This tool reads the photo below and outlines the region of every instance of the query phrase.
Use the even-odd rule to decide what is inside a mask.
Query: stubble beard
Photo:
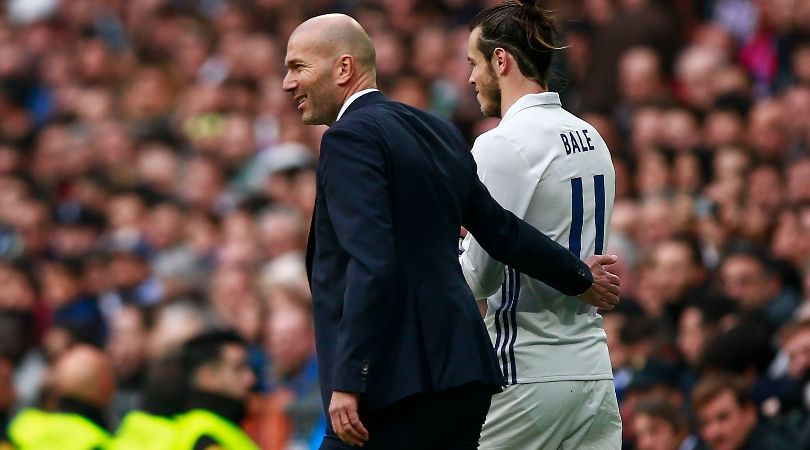
[[[481,107],[482,112],[485,117],[500,117],[501,113],[500,108],[502,96],[494,70],[490,67],[489,70],[489,76],[490,80],[486,83],[479,86],[479,92],[482,98]]]
[[[336,97],[330,89],[334,87],[329,86],[329,79],[322,79],[312,85],[307,96],[307,109],[302,112],[302,122],[307,125],[330,125],[334,123],[337,117],[341,105],[337,103]]]

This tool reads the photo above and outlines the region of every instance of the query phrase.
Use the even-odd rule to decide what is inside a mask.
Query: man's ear
[[[347,54],[342,54],[337,60],[335,64],[335,71],[338,85],[342,85],[348,82],[351,78],[355,70],[355,62],[352,56]]]
[[[216,383],[214,369],[211,365],[203,364],[197,371],[194,377],[193,382],[197,387],[201,387],[205,390],[213,389]]]
[[[491,60],[494,71],[500,75],[506,75],[509,69],[510,64],[508,52],[504,48],[498,47],[493,51],[493,55]]]

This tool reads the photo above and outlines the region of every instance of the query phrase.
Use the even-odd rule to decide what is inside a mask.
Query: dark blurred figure
[[[740,379],[722,374],[713,374],[702,378],[695,388],[692,398],[692,407],[698,423],[699,432],[702,442],[700,450],[796,450],[796,445],[768,423],[759,419],[756,407],[744,382]]]
[[[768,368],[775,353],[772,349],[769,330],[759,322],[743,319],[728,329],[719,333],[706,344],[700,370],[701,375],[711,375],[717,373],[728,373],[740,378],[745,384],[750,396],[758,406],[766,399],[781,392],[784,388],[784,384],[770,379],[768,375]]]
[[[264,347],[269,359],[266,377],[269,393],[262,397],[261,409],[251,432],[264,450],[269,450],[306,447],[312,439],[318,425],[325,419],[320,397],[311,306],[304,303],[292,303],[273,309],[266,322]],[[282,416],[286,426],[273,426],[277,416]]]
[[[148,370],[143,391],[143,401],[139,408],[128,413],[120,424],[110,447],[111,450],[174,450],[177,438],[177,425],[175,417],[184,411],[187,391],[186,386],[187,378],[181,358],[177,355],[170,356],[154,361]]]
[[[106,447],[110,438],[104,413],[110,402],[115,390],[115,382],[111,363],[104,353],[93,347],[85,345],[78,345],[68,350],[56,361],[51,377],[58,404],[56,412],[48,412],[34,408],[23,409],[12,421],[8,430],[11,442],[17,450],[51,450],[56,449],[73,450],[93,450]]]
[[[66,203],[57,207],[53,215],[54,228],[50,240],[50,247],[53,253],[62,258],[76,258],[84,256],[90,252],[97,244],[106,224],[104,217],[93,211],[76,203]]]
[[[183,357],[190,391],[187,400],[187,412],[179,416],[177,450],[249,450],[258,448],[240,427],[246,412],[246,399],[256,379],[248,364],[247,357],[247,344],[240,336],[231,331],[211,331],[193,338],[184,346]]]
[[[117,425],[125,414],[139,405],[142,401],[142,391],[145,385],[147,369],[146,365],[148,338],[151,326],[151,316],[150,312],[132,305],[126,305],[115,313],[111,319],[110,330],[110,338],[105,349],[111,358],[116,375],[118,389],[110,409],[113,428]]]
[[[106,325],[96,298],[87,291],[84,284],[85,261],[81,259],[66,259],[43,262],[39,267],[38,275],[42,285],[41,293],[43,302],[51,314],[52,326],[45,334],[43,343],[47,355],[52,358],[56,358],[73,343],[84,343],[99,347],[103,346],[106,338]]]
[[[16,396],[13,384],[14,366],[10,360],[6,357],[0,355],[0,449],[5,449],[4,445],[8,445],[7,427]]]
[[[798,306],[800,299],[797,293],[784,284],[781,276],[772,262],[765,253],[754,247],[736,247],[728,251],[722,259],[717,271],[717,275],[721,291],[724,295],[736,301],[741,313],[751,318],[764,319],[765,323],[773,330],[781,326],[788,321]]]
[[[649,46],[661,56],[662,61],[671,61],[678,42],[677,24],[668,16],[668,12],[656,2],[647,0],[623,0],[618,2],[617,10],[607,23],[597,28],[593,39],[591,57],[584,85],[583,109],[588,112],[608,112],[617,103],[618,67],[621,56],[628,49],[639,46]],[[665,73],[670,68],[664,67]]]
[[[806,319],[790,322],[781,329],[778,335],[781,350],[788,356],[787,376],[791,382],[790,389],[778,398],[778,405],[777,410],[773,412],[788,430],[790,430],[801,445],[800,449],[810,449],[810,319]]]
[[[150,267],[146,248],[136,245],[130,246],[125,245],[113,248],[110,252],[108,261],[109,279],[112,288],[109,292],[105,292],[102,298],[103,302],[108,305],[113,305],[112,309],[123,304],[133,304],[145,307],[155,305],[166,297],[166,287],[160,278],[152,271]]]
[[[684,414],[672,403],[662,399],[651,398],[639,401],[635,406],[630,424],[635,442],[635,450],[693,450],[697,445],[697,438],[689,433],[688,423]]]
[[[680,372],[680,383],[683,393],[687,396],[698,379],[705,352],[708,345],[718,334],[732,327],[737,318],[735,304],[731,300],[721,297],[697,297],[685,306],[679,318],[676,344],[684,364]]]

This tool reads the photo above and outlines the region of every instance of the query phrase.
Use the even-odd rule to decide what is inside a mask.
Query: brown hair
[[[676,433],[681,433],[687,429],[687,424],[686,419],[682,413],[673,405],[669,402],[659,398],[646,398],[641,400],[634,406],[633,411],[634,416],[645,415],[665,421],[672,426]]]
[[[802,331],[806,330],[810,330],[810,317],[805,319],[792,321],[783,326],[779,331],[777,336],[779,341],[780,345],[783,345],[797,334]]]
[[[737,404],[742,407],[751,405],[752,401],[749,389],[741,378],[727,373],[716,373],[703,376],[695,387],[692,393],[692,400],[693,410],[697,412],[724,392],[729,391],[733,394]]]
[[[522,74],[545,87],[550,69],[553,51],[563,48],[554,45],[557,29],[551,12],[538,6],[536,1],[509,1],[490,7],[477,14],[470,23],[470,31],[480,27],[481,31],[478,41],[478,49],[489,58],[494,50],[499,47],[508,50],[516,60],[519,69]]]

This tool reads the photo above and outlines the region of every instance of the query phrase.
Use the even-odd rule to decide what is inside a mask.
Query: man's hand
[[[590,288],[578,296],[583,302],[601,309],[612,310],[619,301],[619,288],[620,282],[619,277],[607,271],[602,267],[616,263],[619,258],[615,255],[595,255],[586,259],[586,263],[589,267],[593,276],[593,283]]]
[[[360,420],[358,413],[358,394],[349,392],[333,391],[329,409],[329,414],[332,426],[339,438],[344,442],[354,446],[362,447],[369,440],[369,433]]]

